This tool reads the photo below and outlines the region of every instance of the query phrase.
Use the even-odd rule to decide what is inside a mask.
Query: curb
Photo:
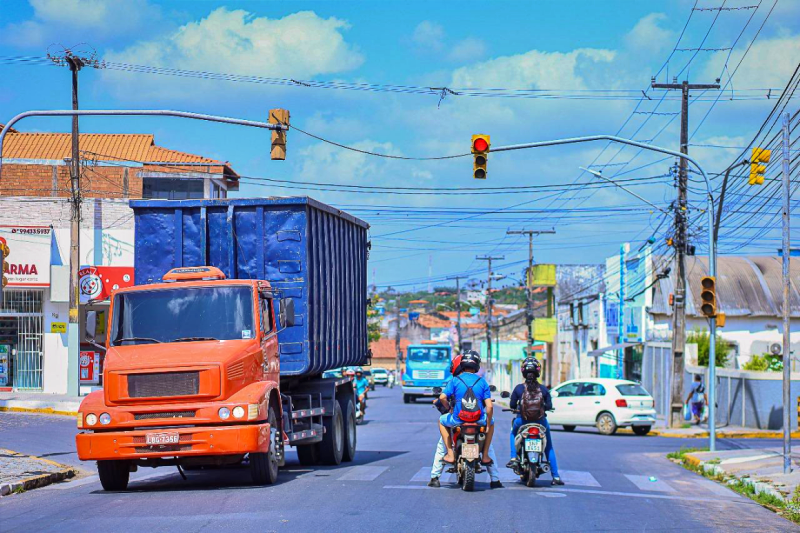
[[[763,432],[732,432],[716,431],[716,438],[762,439],[779,439],[783,437],[783,433],[779,431]],[[664,430],[652,429],[651,433],[658,436],[672,438],[680,438],[689,439],[694,438],[707,439],[711,434],[707,431],[700,433],[687,434],[670,432],[669,430]],[[800,438],[800,431],[791,432],[791,438]]]
[[[74,477],[77,475],[78,471],[76,467],[69,467],[53,461],[35,456],[23,454],[9,450],[3,450],[3,451],[16,456],[25,457],[50,464],[62,468],[59,471],[31,477],[9,483],[3,483],[0,487],[0,498],[21,490],[25,491],[46,486],[55,482]]]
[[[734,480],[740,481],[746,485],[752,487],[755,493],[760,494],[768,494],[786,503],[788,498],[782,493],[767,482],[757,481],[748,476],[732,476],[730,480],[722,483],[724,485]],[[701,460],[690,453],[684,454],[684,462],[689,464],[705,472],[718,476],[724,476],[728,474],[719,464],[706,462]]]
[[[76,417],[79,413],[76,411],[64,411],[51,408],[16,407],[4,406],[0,406],[0,412],[10,412],[33,413],[54,415]]]

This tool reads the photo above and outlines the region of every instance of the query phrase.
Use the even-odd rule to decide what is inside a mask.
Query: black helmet
[[[523,376],[527,379],[538,379],[541,373],[541,365],[539,361],[535,357],[529,356],[522,362],[521,368]]]
[[[477,372],[480,369],[481,361],[480,355],[474,350],[468,350],[462,355],[461,362],[461,369],[466,370],[470,369]]]

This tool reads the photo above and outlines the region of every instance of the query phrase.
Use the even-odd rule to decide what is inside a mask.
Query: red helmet
[[[452,359],[451,368],[451,373],[453,376],[458,375],[461,371],[460,365],[461,363],[462,357],[461,353],[454,358]]]
[[[345,377],[346,376],[355,376],[355,372],[353,369],[349,369],[344,372]]]

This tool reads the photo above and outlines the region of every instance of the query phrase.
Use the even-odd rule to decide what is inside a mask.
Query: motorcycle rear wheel
[[[536,483],[536,467],[533,465],[529,465],[526,478],[525,483],[527,487],[534,487]]]
[[[475,466],[472,462],[467,462],[464,466],[464,474],[462,488],[465,491],[470,492],[474,490],[475,476]]]

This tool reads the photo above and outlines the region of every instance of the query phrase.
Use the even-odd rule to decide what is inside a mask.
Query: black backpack
[[[525,382],[525,391],[522,396],[521,400],[520,413],[523,419],[528,421],[539,420],[545,416],[544,397],[540,386],[538,382],[529,383]]]
[[[482,411],[478,399],[473,390],[474,385],[480,380],[476,380],[472,385],[467,385],[465,381],[459,376],[456,377],[468,388],[461,400],[461,409],[459,413],[459,419],[464,422],[477,422],[482,417]]]

